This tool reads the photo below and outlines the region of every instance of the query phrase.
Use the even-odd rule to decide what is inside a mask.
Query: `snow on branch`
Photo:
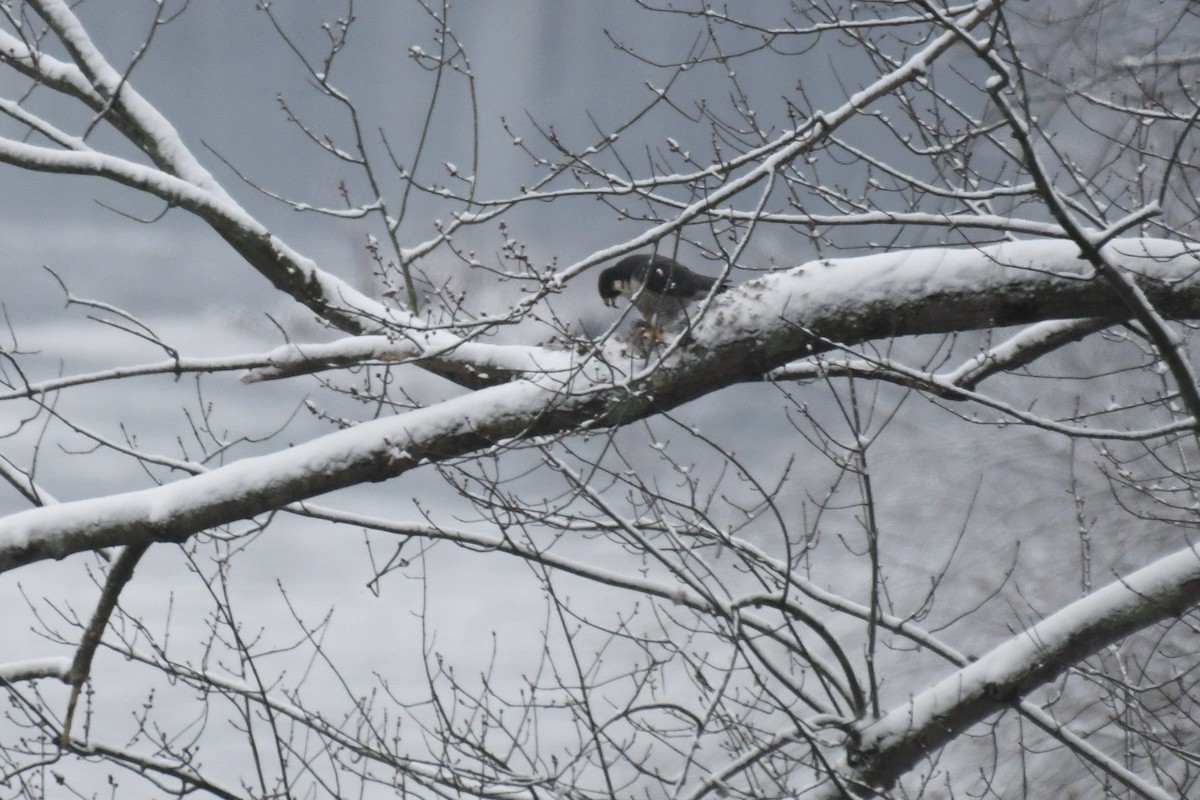
[[[739,382],[759,380],[777,366],[836,347],[897,336],[968,330],[1083,316],[1119,319],[1129,314],[1105,281],[1096,279],[1072,243],[1057,240],[1007,243],[986,248],[916,250],[814,263],[754,281],[720,296],[691,332],[691,341],[648,370],[612,342],[586,357],[561,350],[557,364],[531,357],[525,377],[390,418],[371,421],[274,454],[246,459],[162,487],[24,511],[0,520],[0,572],[36,561],[103,547],[160,540],[181,541],[204,529],[263,514],[293,502],[363,482],[390,479],[422,464],[504,446],[542,435],[623,425]],[[1106,257],[1139,279],[1147,295],[1166,316],[1200,317],[1200,258],[1191,248],[1164,239],[1116,240],[1105,247]]]
[[[317,344],[287,344],[261,356],[266,365],[249,370],[241,379],[247,383],[280,379],[327,369],[371,362],[408,362],[435,358],[444,363],[442,371],[457,370],[463,377],[463,384],[470,380],[482,385],[506,382],[515,375],[531,373],[541,374],[572,369],[568,351],[533,346],[495,345],[461,340],[447,333],[440,337],[423,333],[419,339],[380,335],[349,337],[333,342]]]
[[[974,724],[993,713],[1012,706],[1031,690],[1049,681],[1098,650],[1156,622],[1177,617],[1200,602],[1200,545],[1182,549],[1069,605],[892,710],[881,719],[864,724],[858,732],[858,749],[847,758],[854,784],[875,788],[890,786],[895,779]]]
[[[0,683],[7,684],[43,678],[53,678],[65,681],[71,667],[71,659],[66,657],[49,657],[40,659],[31,659],[0,664]]]
[[[288,247],[264,226],[221,192],[217,193],[159,169],[95,151],[63,150],[33,145],[10,139],[0,139],[0,161],[31,170],[102,177],[154,196],[170,204],[185,208],[203,219],[254,267],[280,289],[329,319],[337,321],[353,333],[379,327],[386,322],[419,328],[424,327],[403,312],[386,306],[367,296],[340,279],[320,269],[311,261]]]
[[[71,85],[80,99],[97,98],[88,104],[101,113],[110,106],[117,113],[109,115],[114,125],[161,169],[233,204],[232,199],[187,148],[174,128],[160,112],[133,89],[119,72],[105,59],[67,3],[62,0],[33,0],[30,4],[51,27],[71,56],[77,67],[69,67],[72,75]],[[43,53],[28,54],[34,74],[40,70]],[[92,91],[85,93],[77,88],[86,83]]]
[[[882,359],[827,360],[823,358],[792,363],[771,371],[768,376],[772,380],[799,380],[838,376],[856,376],[893,382],[912,387],[952,400],[984,399],[970,393],[986,378],[1026,366],[1065,345],[1076,342],[1109,326],[1112,321],[1101,318],[1086,318],[1075,320],[1053,320],[1034,324],[1022,329],[1010,338],[969,359],[955,369],[934,373],[902,369]]]
[[[64,62],[31,47],[10,33],[0,31],[0,61],[45,86],[80,102],[99,115],[150,160],[150,165],[96,151],[12,103],[2,110],[40,132],[59,147],[39,146],[15,139],[0,139],[0,161],[30,170],[99,176],[151,195],[200,216],[250,264],[277,287],[349,333],[373,332],[386,325],[420,330],[426,326],[420,320],[369,297],[288,247],[238,204],[199,162],[167,119],[135,91],[126,79],[104,58],[66,2],[59,0],[36,0],[30,4],[49,25],[74,63]]]

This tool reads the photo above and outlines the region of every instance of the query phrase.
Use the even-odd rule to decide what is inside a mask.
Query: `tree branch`
[[[123,589],[133,577],[134,569],[149,547],[149,542],[127,546],[113,564],[92,617],[77,649],[65,681],[72,687],[60,736],[60,744],[64,747],[71,747],[71,730],[78,699],[83,686],[90,675],[93,658]]]
[[[653,368],[642,370],[613,343],[582,362],[570,351],[548,351],[544,371],[394,417],[367,422],[275,454],[248,459],[162,487],[25,511],[0,520],[0,571],[96,548],[154,541],[181,541],[202,530],[268,512],[295,501],[356,484],[395,477],[417,466],[546,434],[624,425],[736,383],[758,379],[779,365],[833,348],[832,341],[851,345],[872,339],[993,327],[1083,315],[1105,317],[1127,312],[1104,281],[1096,281],[1072,242],[1011,242],[983,249],[913,251],[816,263],[751,282],[722,296],[692,331],[693,343]],[[1162,239],[1117,240],[1105,247],[1106,257],[1147,278],[1145,291],[1162,313],[1200,317],[1200,261],[1190,248]]]
[[[1031,690],[1051,680],[1104,647],[1156,622],[1181,616],[1200,601],[1200,546],[1190,546],[1163,558],[1071,604],[899,706],[879,720],[866,723],[858,731],[859,745],[846,759],[855,785],[884,790],[929,754],[937,751],[972,725],[997,712],[1012,706]]]

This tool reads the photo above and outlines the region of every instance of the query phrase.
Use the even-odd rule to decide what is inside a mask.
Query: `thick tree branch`
[[[859,745],[848,759],[853,785],[885,790],[898,778],[974,724],[1013,705],[1033,689],[1053,679],[1102,648],[1156,622],[1177,617],[1200,602],[1200,546],[1186,547],[1069,605],[889,712],[882,719],[863,725],[858,732]]]
[[[1096,280],[1071,242],[1017,242],[981,249],[914,251],[811,264],[752,282],[723,296],[694,328],[690,345],[660,363],[633,362],[614,344],[585,360],[568,351],[545,351],[558,363],[541,363],[542,372],[394,417],[377,420],[271,455],[248,459],[165,486],[27,511],[0,520],[0,571],[97,548],[162,540],[179,541],[205,529],[272,511],[292,502],[356,484],[392,478],[418,466],[541,435],[623,425],[739,382],[757,380],[777,366],[830,349],[833,341],[850,344],[896,336],[959,331],[1063,318],[1116,316],[1127,311],[1105,282]],[[1105,247],[1106,257],[1144,278],[1144,290],[1163,313],[1200,318],[1200,260],[1188,247],[1165,240],[1140,239],[1116,241]]]

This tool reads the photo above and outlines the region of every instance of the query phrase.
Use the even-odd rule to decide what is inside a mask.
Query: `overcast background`
[[[273,290],[204,225],[176,210],[152,225],[135,223],[99,205],[150,218],[162,208],[127,191],[92,180],[33,174],[0,167],[0,297],[34,379],[163,358],[161,350],[90,320],[87,309],[63,310],[64,294],[45,264],[76,294],[125,308],[191,357],[259,352],[282,342],[279,325],[296,339],[329,338],[301,307]],[[894,596],[900,609],[924,596],[932,572],[952,558],[974,561],[943,588],[960,609],[1005,587],[957,643],[971,648],[1080,594],[1081,557],[1073,485],[1080,496],[1110,503],[1094,453],[1037,431],[976,425],[894,387],[881,388],[879,415],[903,401],[905,410],[882,431],[872,450]],[[159,33],[131,82],[165,114],[234,196],[296,249],[364,289],[372,289],[365,228],[297,213],[243,185],[207,146],[271,191],[316,204],[338,205],[339,170],[288,123],[275,98],[281,94],[315,129],[344,130],[336,108],[307,87],[294,57],[252,2],[196,2]],[[625,3],[506,2],[458,4],[450,25],[467,49],[477,80],[481,195],[508,196],[535,173],[499,121],[532,138],[529,115],[580,141],[622,119],[666,73],[621,53],[605,35],[668,61],[683,59],[694,35],[671,17],[638,13]],[[352,657],[341,666],[367,683],[376,671],[403,678],[419,655],[420,584],[396,577],[370,592],[371,564],[360,534],[286,519],[251,544],[233,573],[249,627],[264,626],[268,637],[295,638],[277,581],[289,587],[296,607],[316,621],[331,608]],[[244,435],[266,435],[297,413],[282,440],[235,448],[232,459],[329,430],[301,407],[312,380],[246,385],[233,373],[203,379],[149,379],[65,394],[60,407],[115,437],[127,434],[175,455],[180,416],[213,404],[215,425]],[[519,670],[522,641],[542,624],[539,583],[521,565],[441,547],[425,564],[431,585],[445,589],[429,602],[439,650],[468,665],[489,659],[492,631]],[[358,21],[334,77],[402,153],[410,152],[424,117],[433,77],[408,57],[412,46],[433,50],[429,20],[411,2],[368,0],[357,5]],[[87,614],[96,594],[87,577],[93,558],[79,557],[0,575],[0,659],[70,652],[40,639],[26,601]],[[796,452],[779,434],[779,417],[757,409],[783,406],[780,389],[754,384],[723,391],[679,412],[772,475]],[[512,218],[535,263],[569,263],[638,231],[579,204],[529,207]],[[160,547],[144,562],[123,601],[165,626],[169,612],[177,641],[203,629],[203,592],[174,548]],[[104,456],[69,452],[83,442],[58,429],[41,456],[39,477],[60,500],[147,486],[145,476]],[[834,48],[818,48],[794,58],[795,75],[742,75],[771,109],[787,86],[802,82],[815,101],[833,103],[870,75],[854,75],[854,61]],[[421,507],[453,516],[456,499],[432,469],[387,484],[343,492],[331,504],[419,519]],[[89,0],[78,11],[111,59],[121,65],[148,29],[148,3]],[[1099,564],[1118,570],[1178,545],[1170,532],[1101,519],[1092,536]],[[470,163],[470,120],[460,93],[441,106],[427,166]],[[343,13],[337,2],[279,2],[275,12],[298,43],[319,54],[320,21]],[[815,254],[810,243],[767,234],[751,243],[738,282],[759,269],[802,263]],[[557,306],[583,332],[608,323],[612,316],[595,299],[593,277],[584,275]],[[827,464],[803,460],[794,469],[789,511],[831,479]],[[122,665],[110,664],[96,703],[133,708],[145,689],[121,682]],[[430,237],[439,205],[419,198],[403,232],[407,244]],[[35,432],[26,430],[0,446],[17,463],[26,463]],[[0,433],[10,432],[29,407],[1,404]],[[501,239],[494,229],[479,232],[481,258],[495,257]],[[817,387],[805,399],[816,414],[831,412],[827,393]],[[26,506],[13,490],[0,486],[0,513]],[[414,371],[403,374],[435,394],[439,383]],[[661,138],[696,135],[664,121]],[[1069,366],[1088,354],[1070,350],[1059,363]],[[840,584],[842,574],[814,575],[821,584]],[[645,454],[645,470],[662,469],[662,461]],[[703,448],[685,452],[703,463]]]

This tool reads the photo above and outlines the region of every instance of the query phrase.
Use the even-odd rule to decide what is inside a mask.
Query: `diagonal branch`
[[[149,542],[127,546],[113,564],[92,617],[85,631],[66,676],[66,682],[72,687],[60,736],[60,745],[70,748],[72,744],[71,731],[78,700],[83,686],[89,677],[94,656],[122,591],[132,578],[135,567],[147,551]]]
[[[1048,682],[1102,648],[1154,623],[1180,616],[1200,602],[1200,546],[1191,546],[1169,555],[1069,605],[889,712],[882,719],[865,724],[859,731],[859,746],[846,760],[855,783],[873,789],[890,786],[898,778],[974,724],[1013,705],[1033,689]],[[1167,798],[1164,791],[1150,796]]]
[[[579,364],[571,351],[547,351],[541,372],[389,418],[378,419],[272,454],[243,460],[161,487],[29,510],[0,519],[0,571],[97,548],[155,541],[181,541],[205,529],[269,512],[287,504],[352,485],[395,477],[423,464],[512,445],[543,435],[624,425],[740,382],[759,380],[774,367],[831,349],[835,341],[849,345],[895,336],[977,329],[1083,315],[1101,317],[1124,314],[1124,306],[1104,284],[1082,279],[1092,271],[1072,242],[1011,242],[984,249],[912,251],[816,263],[754,281],[722,296],[693,330],[693,343],[633,382],[620,365],[640,369],[612,343]],[[1145,290],[1162,313],[1200,318],[1200,260],[1188,247],[1163,239],[1115,241],[1105,248],[1106,256],[1148,279]]]

